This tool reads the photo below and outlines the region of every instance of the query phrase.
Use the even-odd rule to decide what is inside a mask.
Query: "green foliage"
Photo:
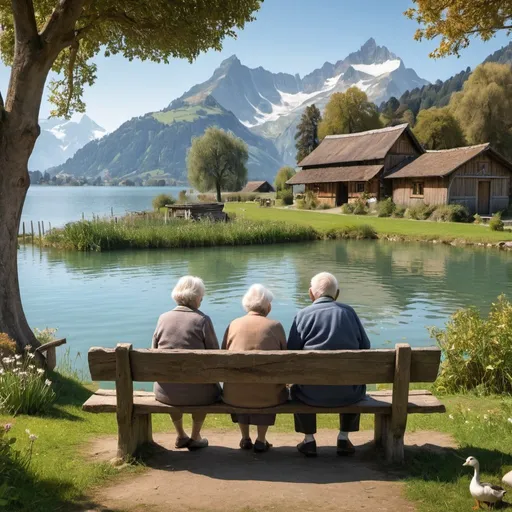
[[[365,197],[359,197],[354,203],[354,205],[353,214],[358,215],[364,215],[368,214],[369,210],[367,203],[367,198]]]
[[[377,211],[377,216],[380,217],[391,217],[395,211],[396,207],[395,203],[393,202],[392,198],[388,198],[386,199],[378,202],[376,207]]]
[[[280,168],[275,178],[274,184],[277,193],[285,189],[292,190],[292,186],[285,184],[290,179],[295,175],[295,170],[291,167],[285,166]]]
[[[163,124],[169,125],[176,122],[192,122],[200,118],[205,118],[209,116],[219,115],[223,114],[222,109],[214,105],[210,106],[201,104],[192,105],[184,104],[183,106],[153,113],[151,115],[158,121]]]
[[[418,220],[427,220],[433,213],[436,209],[436,206],[431,206],[421,202],[407,208],[404,213],[404,217],[409,219]]]
[[[34,328],[34,334],[38,342],[42,345],[50,342],[55,340],[56,339],[55,335],[58,329],[54,328],[47,328],[49,327],[42,329]]]
[[[354,226],[348,226],[341,228],[334,228],[327,231],[325,235],[327,239],[355,239],[359,240],[364,239],[374,239],[378,238],[377,233],[373,227],[365,224]]]
[[[203,136],[194,138],[187,159],[188,176],[189,182],[198,190],[204,193],[215,188],[217,195],[217,201],[221,202],[221,190],[240,190],[247,180],[247,170],[246,165],[248,158],[248,147],[244,141],[225,131],[214,127],[208,127]]]
[[[324,210],[331,209],[331,206],[329,204],[325,203],[321,202],[323,203],[319,203],[316,208],[318,210]]]
[[[287,188],[276,193],[276,199],[280,200],[283,206],[284,205],[292,205],[294,200],[293,191],[291,188]]]
[[[302,197],[296,200],[296,206],[298,209],[309,210],[313,210],[317,208],[319,203],[317,198],[315,194],[311,191],[307,191]]]
[[[507,157],[512,157],[512,96],[510,92],[512,88],[512,70],[510,65],[502,65],[494,63],[486,63],[477,67],[465,84],[462,91],[453,95],[450,104],[450,109],[462,128],[469,144],[491,143],[492,147]]]
[[[395,208],[392,216],[395,218],[403,218],[405,214],[406,210],[406,207],[402,205],[395,205]]]
[[[332,94],[326,107],[323,118],[319,125],[318,129],[320,140],[328,135],[341,134],[347,134],[365,131],[382,127],[377,108],[373,103],[369,102],[366,94],[356,87],[351,87],[344,93],[336,93]]]
[[[153,208],[156,212],[157,211],[161,208],[165,207],[165,205],[169,204],[171,205],[175,203],[174,199],[171,195],[163,193],[159,194],[153,198],[152,203]]]
[[[504,224],[502,220],[501,213],[498,213],[494,214],[489,222],[489,227],[491,231],[503,231],[504,229]]]
[[[482,224],[482,217],[478,214],[476,214],[473,216],[474,220],[474,224]]]
[[[487,318],[482,317],[476,308],[472,307],[460,310],[453,314],[445,329],[431,328],[430,332],[432,337],[436,340],[443,353],[443,360],[439,377],[436,383],[437,389],[450,393],[457,393],[469,391],[476,391],[487,394],[512,394],[512,305],[502,294],[492,306]]]
[[[45,378],[45,372],[36,366],[34,353],[27,351],[22,355],[17,355],[10,357],[2,358],[0,366],[0,410],[12,415],[23,414],[31,415],[47,411],[55,400],[55,394],[51,386],[51,382]]]
[[[431,214],[430,220],[442,222],[470,222],[471,216],[467,208],[461,205],[457,204],[453,204],[449,205],[442,205],[437,207],[435,211]]]
[[[432,150],[448,149],[463,146],[465,142],[461,127],[458,122],[447,107],[443,108],[438,108],[434,107],[429,109],[420,111],[417,117],[417,121],[413,130],[420,143],[427,149]]]
[[[315,104],[307,107],[303,113],[299,122],[295,136],[297,153],[296,156],[296,161],[300,162],[307,156],[319,145],[318,126],[322,119],[322,117],[319,109],[318,109]]]
[[[341,213],[344,214],[353,214],[354,212],[355,204],[353,203],[346,203],[341,206]]]

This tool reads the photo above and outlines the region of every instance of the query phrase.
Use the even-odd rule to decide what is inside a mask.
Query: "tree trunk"
[[[216,186],[217,203],[218,202],[222,202],[221,191],[221,186],[219,181],[217,181]]]

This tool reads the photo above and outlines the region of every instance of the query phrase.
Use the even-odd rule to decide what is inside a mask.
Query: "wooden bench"
[[[445,413],[445,407],[428,391],[409,390],[409,382],[432,382],[437,378],[440,361],[440,350],[435,348],[412,348],[406,344],[397,344],[395,349],[348,351],[254,351],[243,352],[201,350],[196,351],[133,349],[131,344],[118,344],[116,348],[91,348],[88,355],[90,371],[93,381],[116,381],[116,390],[99,390],[87,400],[83,407],[85,411],[96,413],[116,412],[118,425],[118,457],[128,459],[136,455],[142,446],[152,442],[152,430],[151,415],[179,410],[183,412],[230,413],[255,413],[254,409],[237,408],[221,403],[205,406],[173,407],[156,401],[152,392],[134,391],[133,382],[213,383],[218,382],[243,383],[297,383],[318,385],[393,384],[393,391],[371,391],[364,400],[346,407],[312,407],[296,401],[290,401],[280,406],[256,410],[262,413],[363,413],[375,415],[375,444],[385,449],[386,459],[401,464],[404,459],[404,437],[408,413]]]
[[[56,348],[62,345],[66,344],[66,337],[61,339],[56,339],[50,342],[44,344],[36,348],[35,352],[40,354],[44,359],[45,365],[48,370],[54,370],[56,366]]]

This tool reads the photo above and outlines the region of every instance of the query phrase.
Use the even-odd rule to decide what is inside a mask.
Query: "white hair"
[[[339,289],[337,280],[335,276],[327,272],[323,272],[314,276],[311,280],[311,290],[314,297],[317,298],[324,296],[335,298],[337,293]]]
[[[196,308],[202,299],[205,293],[205,289],[204,282],[199,277],[189,276],[183,276],[178,281],[172,292],[172,299],[179,305],[189,307]]]
[[[254,284],[247,291],[242,300],[242,304],[246,312],[256,312],[265,315],[267,314],[270,305],[273,299],[273,294],[266,288],[260,284]]]

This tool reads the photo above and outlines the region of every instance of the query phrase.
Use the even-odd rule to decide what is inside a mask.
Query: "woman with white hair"
[[[232,321],[225,332],[222,349],[237,351],[260,350],[286,350],[286,337],[282,324],[275,320],[271,320],[267,317],[271,310],[272,293],[260,284],[253,284],[243,298],[242,303],[247,315]],[[287,401],[288,393],[285,384],[251,384],[225,383],[223,393],[223,401],[236,407],[255,408],[255,414],[232,414],[233,423],[238,423],[242,437],[239,448],[246,450],[254,449],[257,453],[267,452],[272,445],[266,440],[268,427],[275,424],[276,414],[258,414],[256,410],[260,408],[274,407]],[[250,435],[250,425],[255,425],[257,429],[257,439],[253,445]]]
[[[191,276],[183,276],[178,282],[172,292],[172,297],[177,305],[174,309],[163,314],[159,318],[153,338],[152,348],[171,350],[176,349],[213,349],[220,349],[211,319],[199,310],[205,291],[204,283],[200,278]],[[220,386],[216,384],[181,384],[156,382],[154,386],[155,398],[160,402],[175,406],[196,405],[208,405],[220,400]],[[188,448],[191,452],[208,446],[208,440],[201,437],[201,430],[206,414],[200,413],[192,413],[193,427],[189,438],[183,427],[183,416],[181,412],[170,413],[177,433],[175,448]]]

